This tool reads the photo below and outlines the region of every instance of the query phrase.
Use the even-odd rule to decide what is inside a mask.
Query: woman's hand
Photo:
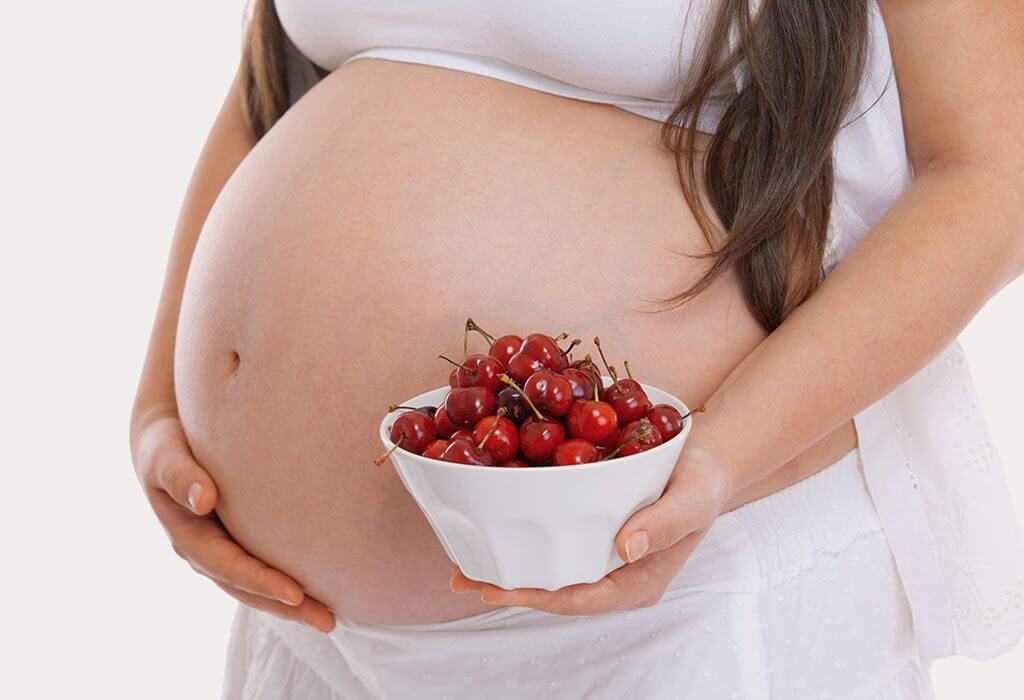
[[[287,619],[298,620],[324,632],[332,631],[335,621],[334,615],[321,603],[305,595],[297,582],[250,555],[234,541],[213,512],[217,499],[217,489],[209,475],[193,458],[180,422],[176,415],[167,414],[145,421],[132,435],[132,453],[137,474],[153,509],[168,535],[175,552],[191,565],[193,569],[209,578],[224,591],[242,603]]]
[[[539,589],[519,589],[508,591],[493,585],[469,579],[454,565],[451,586],[454,592],[479,592],[482,601],[495,605],[528,607],[562,615],[589,615],[650,606],[656,604],[722,510],[733,492],[731,474],[710,444],[697,445],[695,434],[683,453],[662,497],[652,505],[637,512],[623,525],[616,538],[616,547],[621,557],[629,563],[595,583],[574,585],[555,591]]]

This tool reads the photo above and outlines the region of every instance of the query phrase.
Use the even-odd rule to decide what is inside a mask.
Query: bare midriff
[[[614,360],[630,359],[636,377],[700,406],[765,336],[744,301],[737,277],[722,279],[703,296],[673,311],[651,314],[652,302],[682,291],[699,276],[705,262],[686,256],[708,247],[682,194],[671,155],[658,141],[659,124],[608,106],[580,102],[450,70],[362,59],[332,74],[299,101],[245,159],[215,202],[195,252],[181,311],[176,352],[176,394],[191,448],[221,489],[218,515],[244,548],[296,578],[309,592],[348,620],[380,624],[413,624],[465,617],[490,608],[475,598],[449,591],[450,563],[424,518],[391,469],[370,464],[381,449],[377,428],[387,406],[446,383],[449,369],[436,355],[462,353],[462,323],[470,315],[492,333],[567,332],[587,340],[599,334]],[[743,494],[741,502],[774,492],[831,464],[855,445],[855,433],[849,423]]]

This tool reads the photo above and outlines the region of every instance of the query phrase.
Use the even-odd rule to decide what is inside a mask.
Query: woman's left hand
[[[732,493],[732,480],[727,466],[717,455],[718,451],[706,446],[693,444],[696,434],[685,449],[660,499],[632,516],[619,531],[615,543],[619,554],[627,564],[594,583],[569,586],[556,591],[529,588],[510,590],[469,579],[454,564],[450,587],[456,592],[479,592],[482,601],[494,605],[527,607],[562,615],[591,615],[655,605],[724,507]]]

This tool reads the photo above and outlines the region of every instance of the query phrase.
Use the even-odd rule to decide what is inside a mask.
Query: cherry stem
[[[624,365],[628,378],[635,381],[631,371],[631,369],[628,361],[624,361]]]
[[[501,381],[516,389],[534,412],[539,420],[543,421],[544,417],[529,397],[526,395],[524,390],[519,386],[506,374],[502,374],[498,376]]]
[[[465,325],[464,338],[464,356],[468,356],[468,339],[470,331],[474,331],[480,334],[488,343],[493,344],[496,339],[478,325],[476,323],[472,318],[467,318]]]
[[[698,408],[692,410],[683,416],[681,420],[684,420],[694,414],[699,413],[704,413],[708,409],[706,404]]]
[[[472,372],[472,368],[468,367],[463,363],[461,364],[439,353],[438,358],[444,360],[457,368]]]
[[[493,421],[490,427],[476,449],[483,450],[487,442],[496,430],[500,422],[500,418],[504,416],[507,412],[505,408],[501,407],[497,411]]]
[[[593,341],[598,350],[603,363],[610,376],[614,376],[612,368],[609,365],[604,355],[601,345],[599,337],[595,337]]]
[[[567,332],[563,332],[558,335],[553,338],[553,339],[556,344],[562,340],[564,340],[570,337],[570,334]]]
[[[614,384],[618,382],[617,372],[614,366],[608,366],[608,370]]]
[[[594,384],[594,401],[596,402],[600,401],[600,396],[599,391],[598,384],[596,381]]]
[[[382,466],[385,461],[398,449],[402,440],[404,440],[405,436],[404,431],[398,441],[381,456],[373,460],[373,462],[377,467]]]
[[[414,411],[419,409],[415,407],[408,406],[396,404],[391,404],[387,409],[387,414],[401,409],[410,410]]]
[[[572,340],[570,344],[565,350],[561,351],[561,355],[568,357],[569,353],[571,352],[573,348],[582,343],[581,339],[577,338]]]

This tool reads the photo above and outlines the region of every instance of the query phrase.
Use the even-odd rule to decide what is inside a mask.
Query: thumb
[[[708,527],[719,514],[725,502],[724,491],[721,479],[700,469],[681,467],[673,473],[661,498],[653,504],[640,510],[627,520],[616,537],[616,547],[622,560],[631,563],[649,554],[670,548],[688,535]]]
[[[166,445],[156,463],[156,481],[177,503],[201,516],[210,513],[216,505],[217,497],[217,489],[208,473],[195,461],[186,443],[172,438],[171,442]]]

